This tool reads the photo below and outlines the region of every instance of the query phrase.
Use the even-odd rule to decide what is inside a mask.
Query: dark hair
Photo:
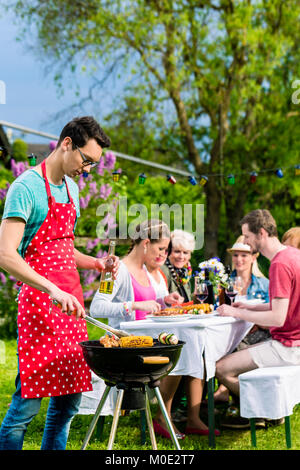
[[[57,146],[58,147],[64,139],[66,137],[70,137],[72,140],[72,147],[75,151],[76,145],[82,147],[91,139],[95,139],[96,141],[102,148],[109,147],[111,143],[110,139],[105,133],[96,120],[91,116],[84,116],[82,117],[77,117],[65,125],[61,132]]]
[[[257,235],[262,227],[270,235],[268,236],[273,236],[278,237],[277,230],[277,226],[275,220],[269,211],[264,209],[258,209],[252,211],[247,214],[243,218],[240,222],[240,225],[248,224],[249,230],[253,233]]]

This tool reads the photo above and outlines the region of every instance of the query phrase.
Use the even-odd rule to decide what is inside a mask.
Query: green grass
[[[5,361],[0,361],[0,424],[2,421],[8,408],[14,388],[14,381],[17,370],[16,340],[5,341]],[[120,417],[114,446],[114,450],[151,450],[150,438],[147,431],[145,445],[141,447],[140,422],[140,413],[136,411],[127,416]],[[216,450],[251,450],[250,431],[235,431],[223,430],[220,436],[216,438]],[[48,403],[49,399],[44,398],[40,411],[31,423],[26,434],[24,445],[24,450],[39,450],[41,443]],[[257,450],[286,450],[284,425],[263,430],[257,430]],[[72,421],[67,450],[80,450],[92,416],[77,415]],[[112,421],[112,417],[106,417],[101,441],[96,431],[89,442],[88,450],[106,450]],[[209,450],[207,437],[191,436],[180,442],[181,450]],[[291,418],[292,450],[300,449],[300,437],[298,431],[300,423],[300,405],[297,405]],[[158,450],[174,450],[172,442],[157,436]],[[99,338],[99,329],[89,326],[89,335],[91,339]],[[153,416],[157,405],[151,405]]]

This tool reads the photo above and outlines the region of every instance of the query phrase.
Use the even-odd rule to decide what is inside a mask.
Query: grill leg
[[[123,398],[124,394],[124,390],[119,388],[116,406],[114,412],[113,421],[110,434],[107,450],[112,450],[114,442],[117,427]]]
[[[146,390],[146,394],[146,416],[147,422],[150,436],[152,448],[153,450],[157,450],[157,446],[155,434],[153,426],[153,423],[151,413],[149,398],[147,392]]]
[[[175,447],[177,450],[181,450],[180,446],[173,428],[172,424],[170,420],[163,400],[160,392],[159,387],[154,387],[154,391],[158,401],[158,403],[163,414],[168,430],[170,434]]]
[[[101,412],[111,388],[111,387],[107,385],[101,399],[93,418],[84,440],[81,450],[85,450],[93,433],[95,427],[99,418]]]

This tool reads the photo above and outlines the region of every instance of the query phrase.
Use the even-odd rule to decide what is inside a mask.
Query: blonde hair
[[[300,227],[292,227],[286,232],[284,234],[282,238],[282,243],[285,244],[286,244],[287,241],[293,242],[293,245],[291,246],[298,247],[296,248],[300,249]],[[287,243],[287,245],[290,245],[290,243]]]
[[[252,256],[255,256],[255,258],[252,264],[251,272],[254,276],[259,277],[261,277],[265,278],[264,274],[260,271],[257,261],[257,259],[259,255],[259,253],[252,253]],[[235,243],[245,243],[244,240],[244,235],[240,235],[237,239]],[[249,254],[251,254],[250,252]]]
[[[171,234],[171,238],[172,248],[177,248],[181,247],[186,250],[192,252],[194,251],[195,247],[195,240],[193,235],[188,232],[179,229],[175,229]]]

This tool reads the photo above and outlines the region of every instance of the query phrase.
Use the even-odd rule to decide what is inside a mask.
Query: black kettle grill
[[[164,345],[155,339],[152,347],[136,348],[122,348],[118,347],[106,348],[98,341],[87,341],[79,343],[82,348],[85,360],[94,373],[105,381],[106,387],[84,440],[82,450],[86,449],[110,390],[114,385],[118,390],[117,399],[113,417],[113,421],[107,449],[112,450],[119,418],[120,410],[145,410],[152,448],[157,449],[150,408],[150,404],[147,389],[153,389],[164,417],[175,448],[181,450],[164,404],[159,388],[159,380],[172,371],[179,359],[184,342],[180,341],[175,345]]]

